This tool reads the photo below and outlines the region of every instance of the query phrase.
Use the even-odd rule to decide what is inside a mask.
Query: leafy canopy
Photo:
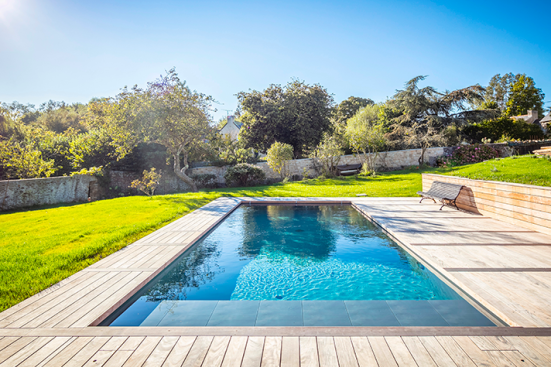
[[[237,95],[243,113],[240,118],[243,125],[238,139],[243,140],[246,147],[255,149],[264,152],[276,141],[288,144],[293,147],[296,156],[302,156],[305,151],[315,146],[321,141],[324,132],[329,130],[331,126],[330,120],[333,103],[333,97],[319,84],[310,85],[298,80],[294,80],[283,87],[273,84],[263,91],[242,92]]]

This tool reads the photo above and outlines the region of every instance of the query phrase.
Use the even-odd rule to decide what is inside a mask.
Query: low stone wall
[[[419,157],[421,153],[421,149],[412,149],[408,150],[392,151],[380,153],[377,163],[378,168],[382,170],[396,170],[412,166],[417,166]],[[306,159],[300,159],[289,161],[289,167],[290,175],[302,176],[305,168],[309,170],[312,177],[315,173],[312,159],[308,158]],[[189,169],[188,174],[212,174],[216,176],[216,182],[219,184],[225,184],[224,175],[227,169],[227,166],[220,167],[208,166]],[[434,165],[437,157],[444,155],[444,147],[437,147],[435,148],[428,148],[425,153],[425,162]],[[278,174],[271,169],[266,162],[260,162],[255,164],[265,172],[267,179],[272,180],[276,180],[280,178]],[[361,157],[356,155],[343,155],[339,161],[339,165],[350,164],[358,164],[362,162]]]
[[[494,218],[529,229],[551,234],[551,187],[546,187],[502,182],[479,180],[433,174],[422,174],[423,191],[428,191],[434,181],[437,181],[465,185],[456,201],[459,208]]]
[[[34,206],[63,203],[80,202],[86,202],[91,193],[92,187],[97,178],[90,176],[78,175],[71,177],[59,177],[0,181],[0,209],[2,211]]]
[[[142,177],[142,172],[124,171],[109,171],[109,178],[108,187],[103,188],[112,192],[101,195],[111,197],[119,195],[134,195],[138,194],[138,190],[130,188],[131,182]],[[191,190],[189,186],[179,179],[176,176],[172,171],[163,171],[161,178],[160,183],[155,192],[156,195],[162,195]]]

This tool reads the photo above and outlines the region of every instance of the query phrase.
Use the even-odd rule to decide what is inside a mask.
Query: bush
[[[189,177],[197,184],[198,187],[205,188],[215,188],[216,186],[216,175],[212,174],[194,174]]]
[[[278,142],[274,142],[270,147],[267,152],[267,160],[268,164],[275,172],[279,173],[282,179],[288,176],[288,161],[293,159],[293,147],[288,144]]]
[[[482,141],[483,138],[488,138],[494,141],[499,140],[502,136],[506,136],[512,139],[524,140],[537,139],[542,139],[544,134],[539,125],[526,123],[522,120],[516,120],[506,117],[502,117],[492,120],[488,120],[467,126],[464,130],[464,133],[470,138],[475,141]]]
[[[151,168],[149,171],[145,170],[143,172],[142,180],[138,179],[133,181],[132,182],[130,187],[135,188],[139,190],[148,196],[152,196],[160,183],[162,173],[157,173],[155,168]]]
[[[245,163],[241,163],[231,167],[229,167],[224,176],[226,183],[230,186],[234,185],[243,186],[247,186],[252,185],[257,182],[265,179],[265,173],[260,168],[253,165]]]
[[[453,153],[443,157],[439,157],[437,161],[438,165],[446,167],[451,167],[461,165],[477,163],[500,157],[499,152],[493,148],[486,145],[476,144],[472,145],[466,145],[456,148]]]

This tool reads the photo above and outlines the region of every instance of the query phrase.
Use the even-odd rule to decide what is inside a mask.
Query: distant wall
[[[417,166],[419,157],[421,153],[421,149],[412,149],[408,150],[393,151],[380,153],[377,163],[378,169],[391,170],[396,170],[412,166]],[[214,174],[218,184],[225,184],[224,175],[227,169],[227,166],[220,167],[209,166],[194,168],[188,171],[189,174]],[[312,159],[309,158],[305,159],[299,159],[290,161],[289,167],[290,175],[295,175],[302,176],[305,167],[310,171],[310,175],[314,176],[314,169],[312,163]],[[434,165],[437,157],[444,155],[444,148],[440,147],[428,148],[425,153],[425,161],[430,164]],[[260,162],[255,165],[264,171],[267,178],[272,180],[279,179],[279,175],[270,168],[266,162]],[[350,164],[357,164],[361,163],[361,157],[352,155],[343,155],[339,161],[339,165]]]
[[[484,215],[533,230],[551,234],[551,187],[546,187],[494,181],[474,180],[458,177],[433,174],[422,174],[423,191],[427,192],[434,181],[437,181],[465,185],[456,201],[459,208]]]
[[[60,177],[28,179],[0,181],[0,210],[5,211],[20,208],[42,205],[77,202],[87,202],[91,189],[94,189],[96,178],[91,176],[77,175],[72,177]]]

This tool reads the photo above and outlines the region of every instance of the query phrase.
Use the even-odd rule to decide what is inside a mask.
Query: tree
[[[10,139],[11,140],[0,142],[0,164],[5,172],[4,175],[8,178],[18,178],[22,179],[29,178],[50,177],[55,171],[53,160],[44,160],[40,151],[32,149],[32,148]]]
[[[357,112],[352,118],[348,119],[345,133],[352,148],[357,154],[361,153],[363,157],[364,171],[366,167],[374,176],[376,172],[376,164],[379,153],[385,145],[386,141],[385,136],[385,130],[382,122],[379,118],[381,107],[380,105],[368,105]]]
[[[119,159],[125,156],[140,143],[157,143],[167,148],[174,160],[174,171],[177,177],[189,185],[193,191],[197,191],[197,187],[194,181],[186,175],[185,171],[188,167],[189,159],[194,152],[203,148],[205,143],[204,138],[210,129],[209,124],[210,120],[209,109],[213,98],[191,90],[185,83],[180,81],[175,70],[171,69],[167,74],[154,82],[148,83],[146,90],[134,86],[130,91],[125,87],[120,94],[113,98],[91,103],[90,108],[93,114],[90,123],[101,126],[109,131]]]
[[[313,158],[316,170],[321,171],[322,175],[331,176],[335,174],[336,167],[339,163],[340,159],[344,152],[338,138],[335,136],[330,135],[326,133],[323,139],[310,155],[311,158]]]
[[[516,116],[526,114],[528,110],[537,110],[540,117],[544,115],[543,102],[545,96],[541,89],[535,87],[535,83],[533,79],[525,74],[517,74],[514,81],[510,85],[510,91],[506,106],[507,106],[506,113],[507,116]]]
[[[344,100],[334,108],[333,114],[332,118],[336,129],[339,133],[343,133],[346,128],[346,124],[347,120],[353,117],[360,109],[369,105],[373,105],[374,101],[368,98],[362,98],[352,96],[345,100]]]
[[[161,173],[157,173],[155,168],[151,168],[150,170],[144,170],[143,175],[141,179],[137,179],[131,182],[131,188],[135,188],[142,192],[148,196],[153,196],[157,187],[160,183],[160,180],[162,175]]]
[[[419,165],[424,164],[424,156],[426,149],[432,146],[444,144],[446,140],[446,130],[451,127],[463,125],[471,121],[477,122],[493,114],[493,111],[481,110],[468,111],[466,105],[475,103],[483,100],[482,94],[485,90],[481,86],[475,85],[449,92],[440,93],[433,87],[418,88],[418,83],[426,78],[423,76],[417,76],[406,83],[405,90],[398,90],[391,100],[387,102],[390,108],[399,111],[399,115],[392,119],[393,123],[388,138],[411,148],[421,148],[421,154],[419,158]]]
[[[506,108],[506,104],[509,97],[510,85],[515,80],[515,75],[511,73],[502,75],[497,74],[492,77],[488,85],[482,93],[483,100],[475,101],[474,107],[481,109],[484,109],[488,107],[493,108],[497,107],[500,111],[504,111]]]
[[[329,130],[331,126],[330,117],[334,99],[320,84],[310,85],[298,80],[294,80],[283,87],[276,85],[271,85],[263,92],[253,91],[248,93],[242,92],[237,95],[243,112],[239,120],[244,124],[238,137],[248,147],[264,152],[276,141],[292,145],[296,157],[302,156],[305,151],[316,146],[321,141],[324,132]]]
[[[267,161],[269,166],[276,172],[280,175],[282,179],[288,176],[288,161],[293,159],[293,147],[288,144],[278,142],[274,142],[267,152]]]

